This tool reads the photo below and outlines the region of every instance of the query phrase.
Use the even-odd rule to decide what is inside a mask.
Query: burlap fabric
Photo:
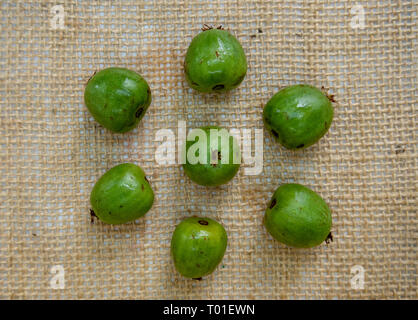
[[[416,1],[274,1],[132,1],[63,1],[65,26],[63,30],[52,27],[54,1],[2,1],[0,8],[0,149],[0,298],[94,299],[99,298],[179,299],[246,298],[252,299],[371,298],[417,298],[417,217],[416,213],[417,158],[416,115],[417,93]],[[213,189],[197,186],[188,179],[179,165],[159,166],[155,160],[157,130],[166,128],[176,132],[178,121],[186,121],[188,128],[214,123],[229,128],[263,128],[261,117],[263,106],[277,90],[287,85],[302,82],[327,88],[337,101],[334,121],[328,134],[317,144],[303,151],[293,152],[283,148],[264,131],[264,170],[259,176],[246,176],[242,171],[227,185]],[[273,240],[262,225],[264,211],[273,191],[282,183],[294,181],[309,186],[322,195],[332,208],[334,243],[307,250],[291,249]],[[92,72],[108,66],[121,66],[136,70],[146,78],[152,88],[153,102],[138,128],[125,135],[112,134],[94,121],[83,104],[83,89]],[[192,91],[186,83],[183,72],[183,59],[190,41],[204,23],[222,25],[236,35],[246,52],[249,67],[247,76],[240,87],[227,94],[205,95]],[[90,223],[89,194],[94,183],[107,169],[122,162],[135,162],[145,169],[157,197],[151,212],[137,222],[119,226]],[[205,215],[223,222],[229,237],[229,245],[223,261],[215,273],[200,282],[184,279],[176,273],[169,254],[170,238],[177,223],[190,215]],[[50,284],[56,270],[64,270],[64,289]],[[364,29],[357,24],[355,5],[362,5],[365,15]],[[352,280],[362,267],[364,271],[364,286]]]

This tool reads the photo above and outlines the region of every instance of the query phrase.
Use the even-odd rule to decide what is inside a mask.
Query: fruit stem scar
[[[202,225],[208,225],[209,223],[207,221],[203,220],[199,220],[198,223]]]
[[[215,163],[210,164],[214,167],[216,167],[217,163],[221,160],[221,152],[217,150],[213,150],[211,156],[211,160],[214,161],[216,160],[218,162]]]
[[[275,206],[277,202],[276,199],[273,199],[270,204],[269,209],[271,209]]]
[[[333,236],[331,232],[330,232],[325,240],[326,244],[330,244],[328,243],[333,242]]]
[[[144,108],[142,107],[140,108],[136,111],[135,116],[137,118],[139,118],[142,113]]]
[[[220,90],[224,89],[224,85],[223,84],[220,84],[216,85],[211,89],[216,90]]]

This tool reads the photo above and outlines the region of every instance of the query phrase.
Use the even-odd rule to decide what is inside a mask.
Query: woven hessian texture
[[[295,1],[134,1],[63,1],[65,29],[54,29],[51,25],[53,1],[1,1],[0,13],[0,297],[5,299],[64,298],[210,299],[214,298],[285,299],[417,298],[417,158],[416,117],[417,43],[416,2],[412,1]],[[216,188],[199,187],[187,178],[179,165],[157,165],[154,152],[161,143],[154,140],[158,129],[177,130],[178,121],[186,121],[187,128],[211,124],[232,128],[263,129],[262,110],[269,98],[281,88],[294,83],[306,83],[327,88],[336,99],[334,120],[328,134],[314,146],[298,152],[286,150],[273,140],[270,133],[264,131],[264,168],[259,176],[244,175],[243,169],[229,184]],[[274,241],[262,225],[264,211],[273,192],[279,184],[296,181],[312,188],[326,200],[332,210],[334,242],[310,249],[293,249]],[[83,104],[84,86],[93,72],[109,66],[121,66],[137,71],[147,80],[152,90],[153,102],[138,128],[127,134],[113,134],[96,123]],[[239,39],[248,58],[248,73],[240,87],[226,94],[210,95],[194,92],[186,83],[183,71],[183,60],[189,43],[205,23],[223,26]],[[142,219],[120,226],[90,223],[89,196],[93,184],[108,168],[123,162],[134,162],[145,170],[156,195],[152,210]],[[229,239],[226,255],[216,271],[201,281],[186,280],[175,271],[170,255],[170,239],[175,227],[184,217],[203,215],[219,220],[226,228]],[[365,28],[355,28],[351,8],[359,3],[365,9]],[[50,286],[55,266],[63,266],[65,289]],[[354,265],[364,268],[364,287],[353,285]]]

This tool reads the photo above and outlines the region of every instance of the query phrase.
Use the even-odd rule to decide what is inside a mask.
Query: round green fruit
[[[329,97],[320,90],[312,86],[299,84],[287,87],[281,90],[273,96],[264,108],[263,117],[264,123],[267,129],[272,132],[276,140],[288,149],[298,149],[305,148],[317,142],[328,130],[331,124],[333,117],[332,96]]]
[[[97,73],[88,81],[84,94],[84,100],[88,109],[96,121],[106,128],[117,133],[123,133],[132,130],[140,121],[146,112],[151,102],[151,91],[146,81],[138,74],[130,70],[114,67],[101,70]]]
[[[206,126],[191,131],[185,145],[185,149],[186,160],[183,166],[186,175],[193,181],[198,184],[205,186],[218,186],[227,183],[235,176],[239,169],[241,160],[241,156],[239,146],[236,140],[228,131],[217,126]]]
[[[93,188],[90,197],[90,201],[92,208],[92,213],[102,221],[109,224],[120,224],[132,221],[141,217],[150,210],[154,200],[154,193],[142,169],[136,165],[129,163],[125,163],[116,166],[107,171],[96,183]]]
[[[245,77],[247,70],[247,63],[244,51],[236,38],[227,31],[220,29],[211,29],[206,29],[195,37],[193,39],[187,51],[184,64],[186,78],[190,86],[194,89],[203,92],[223,92],[238,87]]]
[[[265,213],[264,220],[264,224],[269,233],[277,240],[291,247],[304,248],[308,248],[316,246],[327,240],[332,238],[330,231],[332,222],[330,209],[322,198],[316,193],[310,189],[299,184],[284,184],[277,189],[274,194]]]
[[[222,260],[227,246],[227,235],[223,226],[214,220],[208,218],[192,217],[184,220],[177,226],[173,234],[171,242],[171,252],[174,262],[175,267],[179,273],[185,277],[199,279],[204,276],[211,274]]]

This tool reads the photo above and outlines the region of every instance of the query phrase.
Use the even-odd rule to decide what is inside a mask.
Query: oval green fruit
[[[317,246],[329,238],[332,239],[330,231],[332,222],[330,209],[322,198],[316,193],[310,189],[299,184],[284,184],[277,189],[274,194],[265,213],[264,220],[264,224],[269,233],[277,240],[291,247],[306,248]]]
[[[268,130],[272,132],[276,140],[289,149],[298,149],[305,148],[317,142],[328,130],[331,124],[333,117],[332,97],[330,98],[320,90],[312,86],[299,84],[287,87],[281,90],[273,96],[264,108],[263,115],[264,124]]]
[[[143,170],[135,164],[125,163],[116,166],[107,171],[96,183],[93,188],[90,196],[90,200],[93,212],[101,221],[110,224],[120,224],[132,221],[141,217],[151,209],[154,199],[154,193],[147,179]]]
[[[223,226],[216,221],[208,218],[192,217],[184,220],[177,226],[173,234],[171,242],[171,252],[175,267],[179,273],[186,277],[198,279],[212,273],[221,261],[224,255],[227,245],[227,235]]]
[[[84,94],[84,100],[88,109],[96,121],[106,128],[117,133],[123,133],[132,130],[139,122],[145,114],[151,102],[151,91],[146,81],[137,73],[127,69],[114,67],[101,70],[97,73],[88,81]]]
[[[245,54],[238,40],[227,31],[220,29],[209,29],[202,32],[192,39],[191,43],[187,51],[184,64],[186,78],[190,86],[194,89],[203,92],[221,92],[230,90],[237,87],[244,80],[247,70],[247,63]]]
[[[241,160],[241,156],[239,146],[235,138],[229,134],[227,130],[216,126],[205,126],[191,131],[185,145],[186,151],[186,160],[183,166],[186,175],[193,181],[198,184],[205,186],[218,186],[227,183],[235,176],[239,169]]]

